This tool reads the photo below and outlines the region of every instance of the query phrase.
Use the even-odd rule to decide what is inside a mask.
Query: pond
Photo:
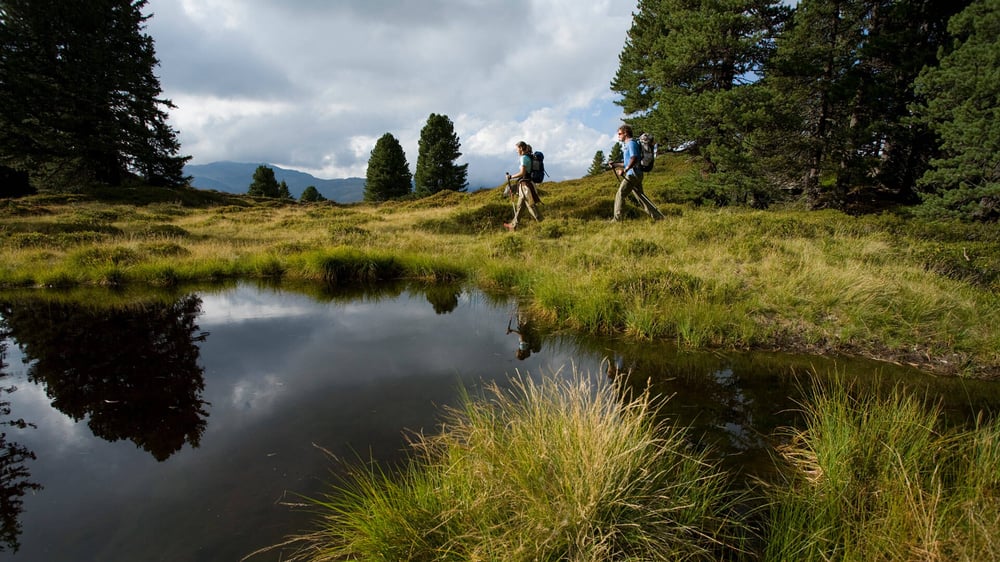
[[[236,560],[310,526],[313,514],[295,505],[320,495],[345,467],[373,461],[392,467],[405,458],[408,432],[435,432],[445,406],[458,404],[463,386],[474,394],[487,382],[577,370],[608,380],[608,374],[628,373],[627,384],[669,397],[662,415],[691,428],[692,444],[710,449],[733,470],[757,474],[767,471],[767,438],[776,427],[796,423],[795,407],[812,374],[841,373],[862,384],[886,387],[903,380],[916,391],[942,400],[958,419],[1000,403],[997,385],[931,377],[891,364],[778,354],[689,352],[658,344],[540,332],[512,301],[457,287],[426,289],[406,285],[345,293],[238,285],[135,301],[118,307],[92,306],[75,299],[0,296],[0,445],[3,503],[0,560],[37,561]],[[283,552],[274,549],[251,560],[280,560]]]

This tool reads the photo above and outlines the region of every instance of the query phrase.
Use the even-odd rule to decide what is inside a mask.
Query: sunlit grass
[[[490,386],[485,397],[469,398],[446,418],[440,434],[415,437],[415,460],[399,475],[390,475],[376,468],[354,469],[349,480],[315,502],[322,521],[316,532],[297,538],[299,560],[564,560],[587,561],[628,560],[700,560],[737,559],[742,556],[746,532],[733,509],[740,497],[732,492],[727,477],[701,453],[690,450],[683,429],[656,423],[650,395],[627,396],[611,382],[576,373],[568,377],[544,376],[539,382],[527,376],[514,377],[509,388]]]
[[[969,429],[952,429],[945,425],[940,409],[926,406],[919,399],[897,392],[884,399],[870,395],[859,397],[840,384],[831,384],[804,407],[806,428],[791,433],[788,442],[779,449],[788,467],[788,481],[771,486],[772,518],[767,524],[765,560],[835,560],[852,561],[887,560],[1000,560],[1000,419]]]
[[[308,500],[316,515],[314,528],[266,550],[294,551],[289,560],[317,561],[334,560],[771,560],[778,561],[961,560],[1000,560],[1000,417],[963,426],[946,422],[941,409],[900,388],[858,391],[837,378],[813,382],[815,390],[802,404],[803,424],[766,437],[777,443],[775,471],[765,480],[733,478],[682,429],[656,413],[664,397],[645,392],[635,396],[616,380],[573,372],[570,376],[554,373],[537,377],[518,374],[503,385],[493,383],[479,396],[466,395],[459,408],[448,410],[437,434],[414,436],[411,460],[397,471],[366,464],[351,464],[326,495]]]
[[[466,282],[484,289],[504,291],[530,300],[543,318],[559,327],[595,333],[620,333],[643,339],[667,339],[692,347],[764,348],[856,353],[909,363],[940,372],[991,375],[1000,370],[1000,225],[927,224],[890,215],[855,217],[832,211],[719,209],[662,203],[668,218],[654,223],[630,205],[625,223],[609,224],[615,185],[610,175],[541,184],[545,222],[528,221],[514,234],[501,228],[513,211],[497,191],[439,194],[426,199],[372,204],[282,204],[229,196],[216,205],[198,206],[159,200],[146,205],[103,203],[81,198],[22,198],[0,208],[0,287],[100,285],[161,285],[241,278],[288,282],[357,283],[396,278]],[[647,192],[654,198],[668,199],[688,165],[680,158],[669,158],[647,178]]]

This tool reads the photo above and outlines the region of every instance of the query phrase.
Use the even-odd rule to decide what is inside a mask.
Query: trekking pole
[[[655,204],[645,195],[644,191],[640,191],[632,190],[632,197],[638,201],[641,207],[651,209],[651,213],[654,219],[660,219],[665,218],[663,214]],[[614,174],[618,182],[625,178],[623,169],[622,174],[619,174],[617,169],[610,162],[609,166]]]
[[[609,168],[612,172],[615,177],[617,182],[620,182],[621,180],[622,179],[617,170],[612,162],[608,163]],[[616,182],[616,188],[618,186]]]
[[[515,213],[516,213],[517,208],[515,200],[515,194],[513,188],[511,184],[511,178],[508,174],[507,179],[507,185],[505,191],[509,198],[511,204],[514,209]]]

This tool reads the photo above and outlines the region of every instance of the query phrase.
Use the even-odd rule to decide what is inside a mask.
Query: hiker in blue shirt
[[[617,134],[623,148],[624,162],[609,163],[615,174],[621,181],[614,201],[614,215],[612,221],[616,222],[622,220],[622,208],[623,200],[632,195],[647,214],[656,221],[665,217],[659,210],[645,195],[643,189],[643,172],[640,166],[640,157],[641,153],[638,143],[633,137],[632,127],[626,124],[619,127]],[[620,168],[623,173],[618,173]]]
[[[519,156],[519,172],[513,175],[508,172],[506,175],[508,182],[512,179],[517,179],[517,202],[514,207],[514,218],[508,223],[504,223],[504,227],[511,231],[516,229],[521,212],[527,207],[530,214],[538,221],[542,221],[542,216],[540,211],[537,207],[540,201],[533,182],[531,180],[532,161],[531,157],[532,149],[523,140],[514,145]]]

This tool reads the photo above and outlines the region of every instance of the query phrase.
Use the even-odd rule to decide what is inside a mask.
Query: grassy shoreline
[[[80,196],[42,196],[0,201],[0,290],[26,287],[139,286],[158,287],[236,279],[255,279],[347,285],[405,278],[429,283],[462,281],[485,290],[514,294],[531,303],[535,315],[558,329],[673,341],[691,348],[756,349],[855,355],[915,365],[935,373],[983,378],[1000,377],[1000,226],[921,222],[887,214],[854,217],[834,211],[715,209],[672,203],[685,170],[679,162],[647,177],[647,192],[668,216],[654,224],[631,207],[626,223],[609,223],[614,186],[610,176],[541,184],[546,221],[528,221],[514,234],[500,227],[513,211],[497,191],[440,194],[426,199],[378,204],[293,204],[193,191],[119,190],[114,200]]]
[[[898,389],[885,397],[856,392],[842,381],[826,380],[802,406],[805,424],[766,437],[775,444],[777,472],[768,481],[736,480],[702,449],[690,447],[687,431],[658,417],[653,394],[626,392],[615,380],[574,372],[569,375],[515,376],[509,390],[493,386],[448,413],[438,435],[414,435],[412,461],[393,474],[371,466],[352,466],[325,496],[310,499],[316,517],[314,529],[246,557],[245,561],[279,549],[283,559],[305,561],[366,560],[756,560],[782,562],[790,560],[995,560],[1000,552],[1000,417],[964,428],[945,425],[940,409]]]

